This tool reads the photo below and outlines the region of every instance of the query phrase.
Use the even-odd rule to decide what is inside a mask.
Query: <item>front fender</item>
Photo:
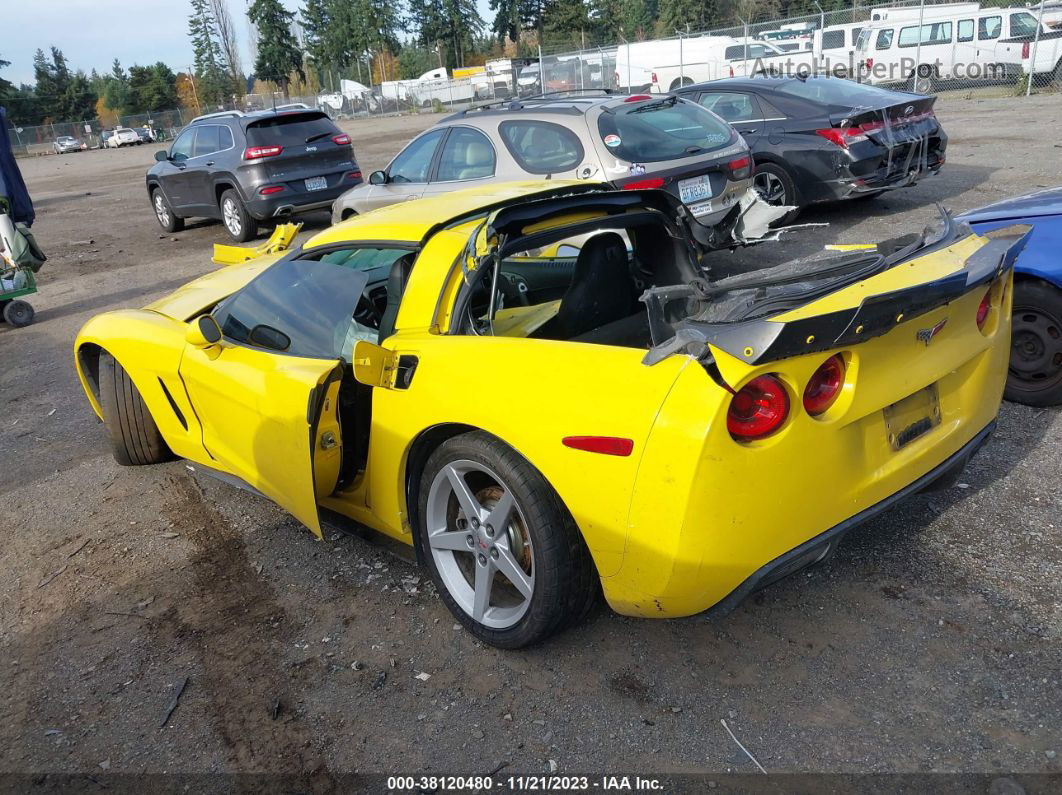
[[[209,464],[210,458],[202,444],[202,432],[179,375],[179,367],[185,344],[186,324],[149,310],[118,310],[97,315],[86,323],[77,336],[74,345],[74,361],[79,380],[94,412],[102,420],[103,414],[99,398],[98,359],[101,352],[107,352],[124,368],[140,393],[162,435],[173,452],[178,456]]]

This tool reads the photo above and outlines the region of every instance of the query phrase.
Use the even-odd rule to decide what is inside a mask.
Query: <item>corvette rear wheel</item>
[[[1009,400],[1035,406],[1050,406],[1062,403],[1062,290],[1040,281],[1023,281],[1015,285],[1012,315],[1011,352],[1008,375],[1004,396]]]
[[[429,457],[419,484],[418,539],[434,581],[447,608],[475,637],[500,648],[519,648],[539,642],[583,618],[595,602],[599,587],[593,562],[572,517],[542,475],[512,449],[487,433],[473,432],[448,439]]]
[[[101,352],[99,364],[99,398],[104,417],[104,422],[109,434],[115,459],[121,465],[128,466],[160,463],[173,457],[139,391],[122,366],[109,353]]]

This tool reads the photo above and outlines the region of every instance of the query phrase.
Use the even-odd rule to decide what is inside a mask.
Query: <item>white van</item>
[[[731,76],[724,57],[725,49],[739,42],[735,38],[723,36],[698,36],[673,39],[636,42],[619,45],[616,52],[615,71],[615,86],[620,91],[650,91],[654,93],[666,93],[684,85]],[[776,51],[768,45],[756,43],[765,50]]]
[[[904,83],[917,75],[912,89],[918,93],[929,93],[937,81],[958,80],[1004,80],[1020,72],[1020,55],[1016,57],[1013,48],[1001,43],[1003,39],[1023,35],[1036,28],[1036,19],[1025,8],[997,8],[940,16],[924,17],[920,27],[917,16],[870,23],[859,35],[856,55],[859,81],[873,84]]]
[[[911,5],[891,8],[882,6],[871,10],[871,21],[900,21],[908,19],[917,19],[932,16],[953,16],[963,14],[976,14],[981,10],[978,2],[964,2],[966,3],[933,4],[922,7],[918,5]]]

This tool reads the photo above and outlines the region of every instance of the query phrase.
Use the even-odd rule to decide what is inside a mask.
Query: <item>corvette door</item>
[[[352,406],[341,406],[342,374],[354,340],[379,333],[363,327],[354,316],[370,278],[379,268],[360,269],[389,256],[392,260],[406,252],[380,249],[363,249],[280,260],[214,309],[213,315],[200,318],[191,328],[179,371],[203,430],[203,443],[219,469],[240,479],[290,512],[316,534],[321,535],[316,502],[336,490],[343,462],[343,421],[348,422],[348,434],[356,432]]]
[[[179,370],[203,429],[204,445],[222,470],[244,481],[288,511],[320,537],[321,533],[316,501],[319,493],[330,494],[336,486],[341,453],[337,398],[341,372],[336,361],[283,356],[238,345],[202,348],[188,345]]]

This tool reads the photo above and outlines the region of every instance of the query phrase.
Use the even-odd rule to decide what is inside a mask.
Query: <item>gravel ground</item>
[[[72,371],[71,342],[81,323],[102,310],[143,304],[210,269],[210,247],[225,238],[217,223],[197,223],[176,236],[160,234],[142,188],[150,147],[22,160],[39,211],[36,233],[51,258],[42,272],[36,324],[19,331],[0,325],[0,491],[8,541],[0,550],[0,770],[19,772],[264,772],[305,774],[309,789],[327,790],[337,774],[353,771],[486,773],[505,763],[505,772],[603,771],[752,773],[756,770],[719,723],[722,718],[768,771],[883,772],[1061,772],[1062,504],[1058,489],[1062,430],[1061,412],[1003,405],[998,432],[954,489],[912,499],[851,534],[834,559],[763,591],[727,618],[659,621],[625,619],[602,609],[588,623],[539,648],[517,653],[488,649],[458,629],[419,570],[381,545],[330,531],[322,544],[270,503],[190,473],[182,462],[147,468],[118,468]],[[828,241],[859,243],[919,228],[935,201],[959,211],[1062,181],[1055,132],[1062,124],[1058,96],[1027,99],[944,100],[937,110],[952,140],[942,175],[876,200],[814,209],[802,220],[821,224],[786,242],[718,256],[722,267],[742,269],[812,252]],[[346,123],[365,173],[380,166],[432,118],[426,116]],[[328,214],[307,215],[307,232],[326,227]],[[178,706],[163,727],[164,715],[187,678]]]

